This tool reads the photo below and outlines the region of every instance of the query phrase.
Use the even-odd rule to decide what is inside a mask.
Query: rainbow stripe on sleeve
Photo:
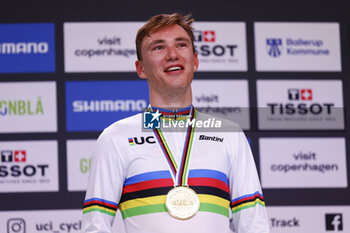
[[[255,192],[255,193],[242,196],[233,200],[232,200],[230,205],[232,210],[232,213],[236,213],[244,209],[254,207],[258,204],[262,206],[266,206],[265,205],[264,199],[262,194],[258,192]]]
[[[93,211],[97,211],[113,216],[115,216],[116,212],[118,208],[118,204],[113,202],[108,201],[103,199],[97,198],[93,198],[85,200],[83,208],[83,214],[85,214]]]
[[[147,214],[156,213],[167,212],[165,204],[166,196],[170,189],[172,189],[174,184],[169,171],[158,171],[154,172],[144,173],[126,179],[123,190],[123,192],[119,207],[120,208],[123,219],[130,217]],[[199,169],[195,170],[190,170],[189,172],[188,185],[197,193],[200,200],[200,207],[199,211],[209,212],[218,214],[229,217],[229,210],[230,200],[228,184],[226,175],[219,171],[203,169]]]

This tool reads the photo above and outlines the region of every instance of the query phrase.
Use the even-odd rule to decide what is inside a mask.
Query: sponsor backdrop
[[[91,3],[77,0],[69,3],[41,1],[36,3],[28,1],[5,2],[0,20],[0,232],[13,233],[56,232],[80,232],[83,201],[89,173],[91,154],[98,136],[104,128],[116,121],[142,111],[150,103],[147,82],[137,77],[134,63],[136,59],[135,36],[138,29],[150,16],[162,12],[192,12],[195,18],[194,43],[200,64],[193,83],[193,103],[200,111],[211,114],[218,118],[227,118],[240,124],[249,139],[260,176],[268,212],[271,232],[316,232],[350,232],[349,141],[349,82],[350,73],[349,16],[345,0],[332,4],[314,0],[283,3],[262,2],[249,4],[219,0],[207,5],[197,0],[190,3],[153,1],[158,10],[151,10],[148,2],[132,2],[102,1]],[[118,212],[113,232],[126,232]]]

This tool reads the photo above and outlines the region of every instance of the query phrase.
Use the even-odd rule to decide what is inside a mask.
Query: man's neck
[[[150,91],[150,103],[152,107],[162,108],[165,109],[172,110],[181,109],[189,106],[192,105],[192,92],[190,88],[189,90],[184,93],[159,93],[154,91]]]

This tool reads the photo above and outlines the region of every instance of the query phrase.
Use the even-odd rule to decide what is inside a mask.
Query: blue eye
[[[163,46],[162,46],[158,45],[160,46],[156,46],[152,49],[156,50],[159,50],[163,49]]]

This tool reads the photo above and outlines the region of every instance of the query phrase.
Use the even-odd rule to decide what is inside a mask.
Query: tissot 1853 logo
[[[266,40],[266,42],[268,49],[268,54],[272,57],[277,57],[281,55],[281,52],[282,40],[278,38],[270,38]]]
[[[312,89],[299,89],[291,88],[293,89],[288,89],[288,99],[291,100],[312,100]]]
[[[241,22],[195,22],[193,25],[196,30],[194,30],[194,43],[195,51],[197,52],[200,65],[199,71],[247,71],[246,38],[245,23]]]
[[[264,129],[294,129],[344,129],[344,115],[342,91],[342,82],[339,80],[257,80],[258,98],[259,128]]]
[[[319,102],[307,102],[313,100],[313,93],[312,89],[304,88],[299,89],[297,88],[289,88],[287,91],[288,100],[292,102],[286,103],[267,103],[267,105],[270,109],[272,115],[279,113],[280,114],[292,115],[296,114],[303,115],[309,114],[314,115],[321,115],[319,114],[331,115],[334,110],[334,103],[328,102],[321,103]],[[299,101],[295,103],[294,101]]]
[[[58,186],[57,141],[5,141],[0,143],[0,193],[9,192],[57,191],[58,191]]]
[[[195,44],[195,48],[198,54],[206,57],[211,55],[215,57],[221,57],[225,55],[232,57],[234,56],[235,49],[237,48],[237,44],[211,44],[212,42],[216,42],[216,32],[213,30],[205,30],[201,31],[194,31],[194,42],[202,44],[198,46],[196,45]]]
[[[17,150],[13,151],[9,150],[8,151],[4,150],[5,151],[1,151],[1,162],[26,162],[26,151],[24,150]]]
[[[211,30],[207,30],[205,31],[195,31],[193,32],[194,36],[194,41],[197,42],[215,42],[215,31]]]
[[[158,109],[156,112],[149,112],[147,111],[143,112],[143,128],[146,129],[157,129],[161,128],[161,119],[160,121],[161,112],[160,114]]]
[[[27,161],[27,155],[26,150],[2,150],[1,152],[0,150],[1,157],[1,161],[2,165],[0,167],[0,177],[32,177],[36,175],[39,177],[45,177],[46,175],[47,170],[50,166],[47,164],[22,164]]]

